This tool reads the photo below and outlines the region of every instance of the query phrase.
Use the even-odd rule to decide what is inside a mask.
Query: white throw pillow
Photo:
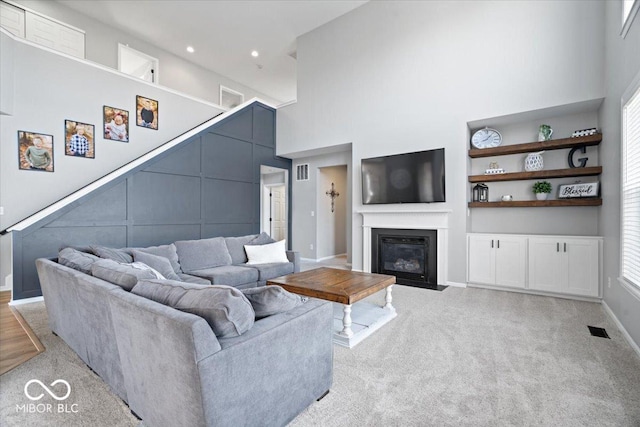
[[[290,262],[289,261],[286,255],[286,240],[282,240],[274,243],[261,245],[244,245],[248,260],[246,264],[253,264],[280,263]]]

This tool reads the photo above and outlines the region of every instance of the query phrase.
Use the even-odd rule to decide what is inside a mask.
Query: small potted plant
[[[533,191],[536,195],[537,200],[546,200],[549,193],[551,193],[552,189],[552,185],[547,181],[539,181],[534,183],[533,187]]]

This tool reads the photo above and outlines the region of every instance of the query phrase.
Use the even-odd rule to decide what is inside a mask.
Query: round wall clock
[[[496,130],[491,128],[486,127],[479,130],[474,133],[471,139],[471,142],[474,147],[480,149],[487,148],[496,147],[500,145],[502,141],[502,137],[500,133]]]

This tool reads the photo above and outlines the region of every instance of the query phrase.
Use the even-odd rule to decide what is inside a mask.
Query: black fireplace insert
[[[372,229],[372,236],[371,272],[376,273],[387,274],[396,276],[397,283],[432,289],[438,289],[437,280],[437,230],[403,229]]]

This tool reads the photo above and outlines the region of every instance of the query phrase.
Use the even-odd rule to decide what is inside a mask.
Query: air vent
[[[590,332],[592,336],[593,336],[610,339],[605,329],[603,328],[598,327],[588,326]]]
[[[297,171],[296,176],[296,180],[299,181],[305,181],[309,180],[309,164],[299,164],[301,165],[297,165],[296,170]]]

